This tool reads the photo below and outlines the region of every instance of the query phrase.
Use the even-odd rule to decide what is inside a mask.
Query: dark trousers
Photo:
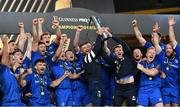
[[[115,89],[114,101],[114,105],[117,106],[122,106],[122,105],[125,100],[127,101],[126,104],[128,106],[136,106],[136,89],[134,83],[131,83],[127,84],[117,84],[116,91]]]
[[[90,100],[93,106],[102,106],[103,104],[102,105],[103,101],[104,92],[102,83],[98,82],[94,82],[90,84],[89,85],[89,90],[90,96]]]

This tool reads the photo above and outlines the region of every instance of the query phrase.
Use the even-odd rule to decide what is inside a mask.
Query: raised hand
[[[104,30],[106,34],[110,37],[112,37],[112,35],[109,31],[109,27],[104,27]]]
[[[105,33],[105,27],[102,27],[98,28],[99,29],[95,32],[99,35],[103,35],[101,34]]]
[[[160,28],[157,21],[154,26],[153,24],[152,31],[155,32],[159,32],[160,30]]]
[[[37,25],[38,21],[38,19],[36,18],[32,20],[33,25]]]
[[[8,37],[5,33],[1,39],[3,44],[8,43],[9,38]]]
[[[137,26],[137,20],[133,20],[132,23],[133,27]]]
[[[18,25],[19,28],[24,28],[24,23],[23,22],[19,22]]]
[[[174,16],[170,16],[169,19],[169,26],[171,26],[175,25],[175,20]]]
[[[150,35],[152,36],[152,40],[151,40],[153,44],[159,44],[159,35],[155,32],[154,32]]]
[[[44,24],[44,18],[38,18],[38,23],[42,24],[43,22]]]
[[[76,29],[78,32],[84,31],[83,30],[83,26],[82,25],[78,25]]]

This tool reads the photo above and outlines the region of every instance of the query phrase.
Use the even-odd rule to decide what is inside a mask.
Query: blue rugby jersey
[[[55,79],[57,79],[63,76],[66,70],[64,67],[64,64],[67,63],[61,60],[59,60],[51,66],[52,73]],[[70,78],[66,77],[57,87],[57,88],[61,88],[66,89],[67,88],[71,88]]]
[[[0,65],[0,80],[1,90],[3,95],[2,100],[2,106],[13,106],[15,103],[19,105],[20,106],[22,106],[23,105],[21,101],[20,100],[21,96],[20,91],[20,87],[16,78],[13,72],[5,65]]]
[[[146,91],[153,90],[153,88],[160,88],[161,84],[161,80],[159,72],[157,75],[153,76],[149,76],[142,72],[141,73],[139,86],[139,90]],[[149,68],[147,69],[155,68],[159,68],[160,64],[158,60],[155,59],[153,62],[149,63],[146,61],[141,61],[140,64],[143,65],[144,68]]]
[[[33,95],[29,97],[29,105],[34,106],[32,105],[45,106],[50,105],[50,95],[51,93],[48,88],[50,86],[51,82],[50,78],[46,75],[42,74],[44,75],[40,75],[35,72],[31,73],[33,74],[28,74],[25,78],[24,80],[27,82],[27,87],[28,85],[30,89],[29,89],[31,94]]]
[[[161,65],[161,70],[166,74],[166,78],[163,81],[163,95],[168,95],[170,94],[174,96],[177,96],[178,92],[177,93],[178,87],[178,75],[179,65],[178,67],[179,62],[176,56],[168,58],[168,56],[167,58],[164,51],[161,51],[158,56],[160,57]]]
[[[149,42],[146,42],[144,46],[142,46],[146,49],[154,46],[153,45],[153,44]],[[159,44],[162,50],[165,51],[166,45],[162,43]]]

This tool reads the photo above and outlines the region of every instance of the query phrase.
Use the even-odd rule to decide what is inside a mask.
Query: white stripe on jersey
[[[92,59],[89,53],[87,56],[88,57],[88,61],[89,63],[92,62]]]
[[[87,59],[86,55],[84,59],[85,63],[87,63]]]
[[[93,59],[93,57],[94,59],[96,55],[95,54],[91,49],[91,52],[86,55],[84,59],[85,63],[91,63]]]
[[[95,53],[92,51],[90,52],[93,58],[95,58]]]

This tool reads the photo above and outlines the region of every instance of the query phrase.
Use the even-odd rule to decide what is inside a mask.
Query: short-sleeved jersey
[[[148,48],[153,47],[152,43],[148,42],[147,41],[143,47],[147,49]],[[166,47],[166,45],[162,43],[159,44],[162,50],[165,51]]]
[[[57,62],[52,65],[54,66],[51,66],[51,70],[53,75],[55,79],[61,78],[64,74],[66,70],[64,67],[65,62],[61,60],[58,60]],[[66,77],[68,78],[66,78],[56,87],[59,88],[71,88],[71,85],[70,78]]]
[[[30,89],[30,93],[33,95],[29,98],[30,105],[35,104],[33,103],[46,104],[50,104],[50,93],[51,93],[48,88],[50,86],[51,82],[51,81],[47,75],[40,75],[34,72],[32,74],[28,74],[25,78],[24,80],[25,80],[27,85],[28,85]]]
[[[14,101],[20,101],[21,96],[20,91],[20,87],[16,78],[14,74],[8,67],[4,65],[0,65],[0,81],[1,91],[3,95],[2,99],[2,103],[8,103],[8,102],[10,103]]]
[[[142,72],[141,73],[139,86],[139,90],[147,91],[152,90],[154,89],[152,88],[160,88],[161,84],[161,80],[159,72],[158,74],[154,76],[150,76]],[[140,64],[144,66],[143,67],[148,69],[155,68],[159,69],[160,65],[159,61],[155,59],[153,62],[149,63],[146,61],[141,61]]]

